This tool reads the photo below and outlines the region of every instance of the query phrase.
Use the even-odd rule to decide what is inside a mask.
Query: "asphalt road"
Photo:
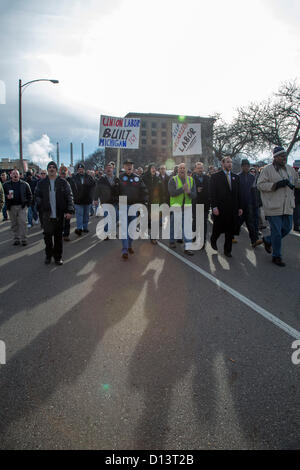
[[[44,245],[40,227],[31,228],[28,247],[12,247],[9,221],[0,225],[0,339],[6,343],[6,365],[0,365],[0,449],[187,449],[300,449],[300,366],[292,363],[292,344],[300,329],[300,237],[293,233],[284,239],[284,260],[288,265],[284,268],[274,267],[263,247],[250,248],[247,232],[243,230],[230,260],[212,251],[210,247],[190,258],[183,254],[181,244],[176,247],[178,258],[161,246],[152,246],[149,241],[135,241],[135,254],[126,262],[121,259],[120,240],[100,242],[95,235],[97,219],[91,218],[89,234],[79,238],[74,234],[74,220],[72,224],[71,241],[64,246],[64,263],[62,267],[44,265]]]

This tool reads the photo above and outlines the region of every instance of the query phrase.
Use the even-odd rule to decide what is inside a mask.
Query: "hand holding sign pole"
[[[117,177],[119,177],[120,171],[120,156],[121,150],[122,149],[118,148],[117,155],[117,164],[116,173]]]

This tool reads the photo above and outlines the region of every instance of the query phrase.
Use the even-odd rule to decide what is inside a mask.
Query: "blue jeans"
[[[115,209],[116,217],[116,224],[119,220],[119,214],[118,205],[114,205]],[[104,228],[104,232],[107,233],[108,231],[108,224],[106,224]],[[104,211],[104,217],[107,217],[108,215],[108,211]]]
[[[7,209],[6,203],[5,203],[2,210],[3,218],[5,220],[8,218]]]
[[[174,235],[175,230],[174,229],[174,214],[171,210],[170,215],[170,243],[174,243],[175,242]],[[182,237],[184,241],[185,245],[185,250],[186,248],[186,244],[191,242],[193,241],[187,238],[186,237],[184,231],[184,212],[182,209]]]
[[[35,205],[28,207],[28,224],[32,225],[33,219],[36,221],[38,220],[38,215],[36,210]]]
[[[271,236],[264,237],[267,242],[272,244],[272,254],[273,258],[276,257],[281,257],[281,242],[284,237],[289,234],[292,228],[293,216],[291,215],[284,215],[280,216],[267,216],[266,218],[269,222],[271,230]]]
[[[76,221],[77,229],[80,230],[87,230],[88,226],[89,218],[89,213],[90,205],[79,205],[75,204]]]
[[[137,218],[137,215],[130,216],[128,215],[128,211],[129,207],[127,207],[127,229],[126,238],[121,240],[122,242],[122,253],[128,253],[128,249],[132,247],[132,243],[133,241],[130,237],[128,231],[129,226],[132,221]],[[121,225],[122,223],[122,215],[121,217]],[[122,235],[122,228],[121,230],[121,237]],[[126,214],[125,215],[126,217]]]

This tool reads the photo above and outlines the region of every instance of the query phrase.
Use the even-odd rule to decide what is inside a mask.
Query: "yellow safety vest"
[[[179,195],[174,197],[170,196],[170,206],[178,206],[182,207],[184,205],[188,205],[188,206],[192,205],[192,200],[189,194],[183,193]],[[183,187],[183,185],[182,181],[179,177],[178,175],[177,175],[173,177],[173,178],[176,184],[176,189],[179,189]],[[187,183],[189,187],[190,191],[192,189],[194,181],[191,177],[187,176]]]

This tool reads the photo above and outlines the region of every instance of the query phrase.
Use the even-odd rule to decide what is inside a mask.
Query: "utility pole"
[[[23,171],[24,169],[23,162],[23,158],[22,139],[22,82],[20,78],[19,80],[19,157],[22,169]]]
[[[59,148],[59,143],[57,141],[57,165],[59,169],[60,163]]]
[[[70,143],[70,162],[72,168],[73,166],[73,143]]]
[[[84,143],[81,143],[81,147],[82,161],[84,161]]]

